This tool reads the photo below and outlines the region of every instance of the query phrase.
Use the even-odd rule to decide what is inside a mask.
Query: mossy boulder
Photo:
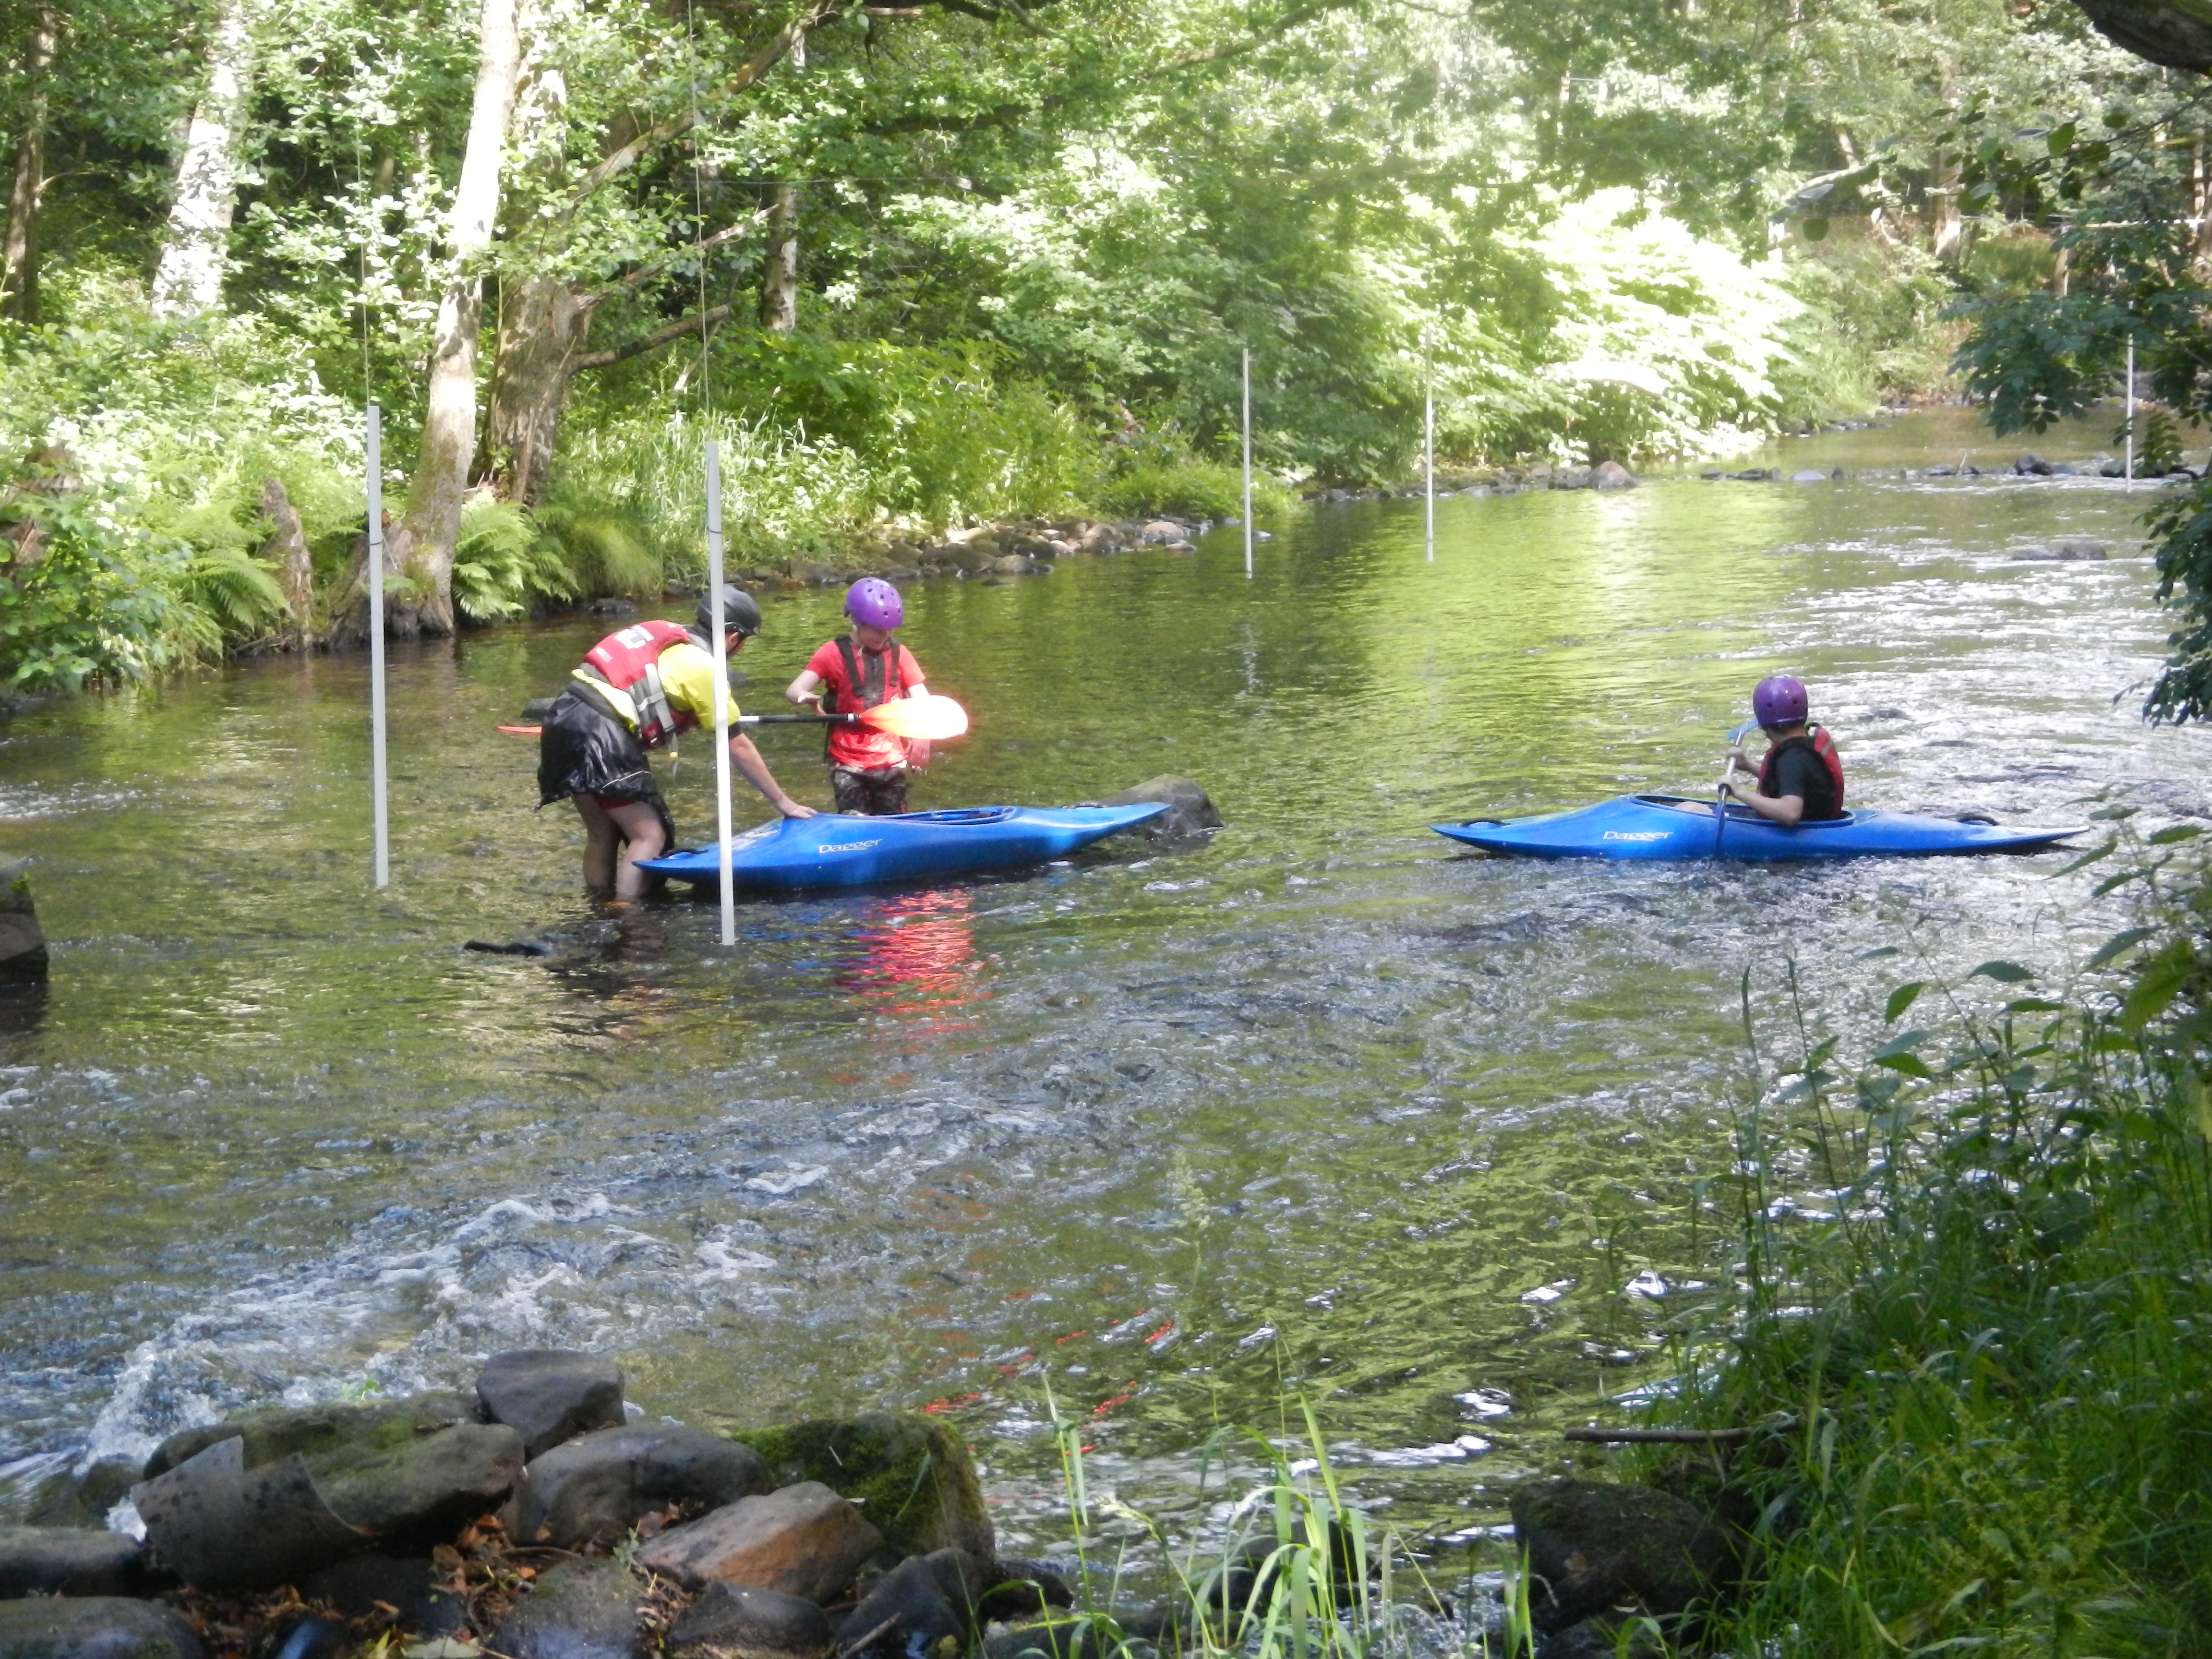
[[[854,1504],[884,1537],[884,1553],[894,1559],[957,1547],[989,1562],[996,1558],[994,1534],[969,1448],[954,1427],[932,1417],[908,1413],[865,1413],[852,1417],[810,1420],[781,1427],[742,1431],[731,1437],[760,1454],[778,1486],[817,1480]]]
[[[302,1407],[270,1407],[248,1411],[218,1423],[184,1429],[166,1438],[146,1462],[144,1478],[153,1480],[224,1439],[242,1438],[246,1468],[258,1467],[297,1454],[313,1463],[327,1455],[348,1464],[362,1456],[407,1448],[420,1437],[454,1423],[481,1423],[477,1403],[457,1394],[432,1393],[392,1401],[363,1404],[334,1401]]]

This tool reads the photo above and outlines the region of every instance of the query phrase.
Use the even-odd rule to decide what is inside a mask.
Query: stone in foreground
[[[0,1599],[39,1595],[103,1596],[128,1595],[143,1589],[145,1575],[143,1548],[136,1540],[113,1532],[50,1528],[0,1528]]]
[[[611,1560],[584,1559],[561,1564],[545,1571],[501,1624],[487,1649],[506,1659],[631,1659],[640,1648],[638,1607],[644,1589],[627,1570]]]
[[[669,1659],[824,1659],[833,1647],[831,1624],[819,1605],[811,1600],[763,1589],[718,1582],[710,1585],[666,1632],[665,1651]]]
[[[1528,1483],[1512,1493],[1510,1512],[1537,1589],[1531,1611],[1540,1628],[1558,1631],[1610,1609],[1632,1606],[1657,1618],[1677,1614],[1728,1585],[1735,1577],[1735,1553],[1723,1526],[1693,1504],[1650,1488],[1559,1479]]]
[[[476,1391],[489,1420],[509,1425],[523,1437],[526,1458],[534,1459],[559,1444],[592,1431],[621,1426],[624,1421],[623,1374],[613,1361],[600,1356],[566,1350],[522,1350],[495,1354],[483,1364]]]
[[[191,1625],[167,1607],[141,1601],[107,1597],[40,1597],[0,1602],[0,1659],[203,1659],[203,1648]]]
[[[570,1549],[617,1541],[647,1514],[679,1502],[717,1510],[747,1497],[768,1493],[775,1486],[762,1459],[750,1448],[699,1429],[665,1425],[603,1430],[557,1447],[528,1464],[505,1517],[511,1537],[520,1543]]]
[[[782,1488],[766,1496],[747,1498],[662,1534],[636,1552],[636,1565],[674,1578],[690,1589],[720,1582],[775,1591],[824,1604],[842,1595],[884,1539],[854,1506],[823,1484],[809,1481]]]

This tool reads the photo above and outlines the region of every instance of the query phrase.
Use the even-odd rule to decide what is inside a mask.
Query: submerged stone
[[[1513,1524],[1537,1587],[1531,1611],[1540,1627],[1558,1631],[1614,1608],[1633,1606],[1657,1618],[1676,1614],[1726,1586],[1735,1577],[1735,1555],[1723,1525],[1693,1504],[1650,1488],[1559,1479],[1528,1483],[1515,1491],[1510,1502]]]
[[[103,1530],[33,1527],[0,1528],[0,1599],[36,1595],[105,1596],[133,1595],[143,1589],[148,1572],[142,1546],[134,1538]]]
[[[835,1645],[830,1620],[813,1601],[775,1591],[723,1583],[711,1583],[666,1632],[664,1649],[668,1659],[824,1659]]]
[[[1170,810],[1144,826],[1155,839],[1171,839],[1220,828],[1224,821],[1206,791],[1193,780],[1172,775],[1161,775],[1107,798],[1102,805],[1125,805],[1157,802],[1167,802]]]

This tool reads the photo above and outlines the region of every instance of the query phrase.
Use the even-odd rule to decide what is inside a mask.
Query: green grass
[[[1723,1494],[1690,1462],[1644,1460],[1648,1477],[1726,1498],[1755,1534],[1762,1563],[1754,1584],[1706,1636],[1707,1651],[1767,1655],[2183,1656],[2212,1652],[2212,1101],[2206,1089],[2212,892],[2166,865],[2189,827],[2136,842],[2121,827],[2112,843],[2147,913],[2052,995],[2021,964],[1988,963],[1957,985],[1906,981],[1890,996],[1891,1035],[1856,1072],[1838,1064],[1835,1042],[1793,1039],[1789,1060],[1766,1058],[1767,1109],[1744,1115],[1738,1186],[1741,1297],[1732,1328],[1683,1335],[1683,1389],[1669,1415],[1698,1426],[1766,1426],[1737,1462]],[[1780,1172],[1832,1194],[1833,1218],[1807,1224],[1775,1218]],[[1778,1134],[1766,1115],[1792,1104],[1810,1133]],[[2120,985],[2094,970],[2132,959]]]

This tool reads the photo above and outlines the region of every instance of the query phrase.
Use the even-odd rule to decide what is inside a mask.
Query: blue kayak
[[[824,814],[805,819],[776,819],[732,839],[733,885],[744,890],[790,891],[934,878],[1034,864],[1065,855],[1121,830],[1148,821],[1168,810],[1164,802],[1117,806],[1082,805],[1061,808],[986,807],[874,817]],[[712,847],[641,861],[640,868],[669,878],[712,887],[719,884],[719,854]]]
[[[1784,829],[1731,802],[1723,822],[1716,826],[1713,801],[1661,794],[1620,797],[1573,811],[1511,820],[1482,819],[1431,826],[1441,835],[1489,852],[1534,857],[1689,860],[1715,858],[1753,861],[1962,854],[2037,850],[2083,832],[2081,828],[2005,827],[1990,823],[1875,811],[1851,812],[1838,819]]]

